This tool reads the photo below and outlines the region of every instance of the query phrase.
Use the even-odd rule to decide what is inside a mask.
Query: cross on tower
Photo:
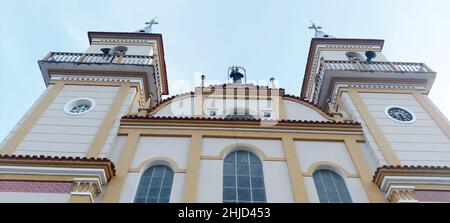
[[[155,25],[160,24],[156,21],[156,17],[155,17],[150,21],[145,23],[147,26],[143,29],[145,33],[151,33],[152,31],[152,26]]]
[[[316,26],[316,24],[312,21],[311,20],[312,25],[308,28],[310,29],[314,29],[316,33],[320,31],[322,28],[321,26]]]
[[[315,30],[315,37],[318,38],[336,38],[332,36],[325,33],[321,31],[322,27],[321,26],[317,26],[313,21],[311,21],[312,25],[309,27],[307,28]]]

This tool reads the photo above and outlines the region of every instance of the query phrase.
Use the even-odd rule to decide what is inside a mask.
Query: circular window
[[[79,115],[84,114],[90,111],[95,107],[95,103],[92,99],[84,98],[76,98],[78,99],[74,99],[69,102],[64,106],[64,110],[67,114],[74,115]]]
[[[389,106],[391,107],[387,107],[385,111],[386,115],[393,120],[402,123],[411,123],[415,121],[415,117],[412,111],[409,110],[405,108],[398,106]]]

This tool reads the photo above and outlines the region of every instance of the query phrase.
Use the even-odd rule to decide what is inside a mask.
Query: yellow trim
[[[34,110],[30,112],[28,117],[24,121],[17,130],[8,141],[4,147],[0,149],[0,154],[13,154],[19,145],[29,132],[33,126],[47,109],[57,95],[60,93],[64,86],[64,83],[57,83],[50,87],[47,93],[43,95],[41,100],[34,109]]]
[[[313,133],[285,132],[273,132],[269,130],[266,131],[256,132],[243,131],[235,129],[232,131],[209,130],[195,129],[190,129],[188,134],[186,129],[156,129],[146,129],[137,127],[132,129],[130,128],[123,128],[119,129],[119,135],[126,135],[132,133],[138,133],[142,135],[149,136],[168,136],[172,137],[177,136],[190,136],[190,134],[200,134],[204,137],[236,138],[257,139],[273,139],[278,140],[284,137],[291,137],[297,140],[324,141],[342,141],[347,138],[356,140],[359,142],[365,141],[365,138],[361,135],[345,134]]]
[[[380,190],[376,184],[372,182],[372,174],[373,174],[370,170],[369,166],[368,166],[360,148],[356,141],[348,139],[344,141],[349,152],[355,166],[357,170],[360,175],[361,180],[371,202],[376,203],[382,203],[386,202]]]
[[[431,117],[434,121],[442,130],[449,139],[450,137],[450,127],[447,123],[447,120],[444,119],[432,105],[431,102],[426,99],[425,96],[417,92],[413,92],[413,94],[424,109]]]
[[[450,185],[444,185],[428,184],[418,184],[416,185],[415,186],[414,184],[416,192],[418,190],[435,190],[446,191],[450,191]]]
[[[134,157],[135,151],[137,147],[139,141],[140,135],[138,132],[133,132],[128,135],[128,137],[124,147],[121,152],[120,157],[117,163],[116,172],[116,176],[112,179],[107,188],[105,194],[103,201],[105,203],[117,203],[119,200],[121,192],[127,176],[129,167]]]
[[[225,156],[235,151],[244,149],[245,151],[247,147],[247,151],[251,152],[258,156],[261,160],[266,161],[276,161],[285,160],[284,158],[276,157],[269,157],[265,154],[263,150],[256,146],[250,144],[244,143],[234,143],[236,144],[229,145],[223,149],[221,151],[217,157],[215,157],[222,161],[225,157]],[[208,157],[209,156],[202,156],[202,158],[208,158]],[[212,158],[213,157],[209,157],[210,158]]]
[[[346,169],[335,163],[326,161],[322,161],[314,163],[313,164],[309,166],[307,172],[302,174],[304,175],[302,176],[311,177],[312,177],[314,172],[319,169],[319,168],[324,166],[328,166],[336,168],[339,172],[345,175],[346,177],[351,178],[359,178],[360,176],[359,174],[355,174],[349,173]]]
[[[86,157],[98,157],[101,152],[109,134],[114,124],[116,118],[119,113],[121,108],[127,97],[130,89],[130,84],[125,82],[120,88],[113,102],[110,107],[108,112],[102,123],[102,124],[95,137],[89,149],[86,153]]]
[[[287,161],[286,158],[274,157],[267,157],[261,160],[266,161],[274,161],[285,162]],[[223,160],[223,157],[217,156],[201,156],[201,160]]]
[[[71,194],[69,201],[69,203],[93,203],[90,196],[88,195]]]
[[[190,145],[186,173],[185,178],[185,182],[183,194],[183,203],[192,203],[196,202],[197,198],[197,188],[199,176],[200,168],[200,161],[202,142],[202,135],[194,133],[191,137],[190,141]]]
[[[400,165],[400,162],[396,156],[386,138],[376,123],[374,119],[371,115],[367,107],[361,98],[357,89],[348,89],[348,92],[359,113],[361,116],[376,142],[386,161],[390,165]]]
[[[273,97],[277,99],[273,100],[272,99],[273,103],[277,102],[279,103],[275,103],[278,105],[278,114],[277,118],[280,120],[287,120],[288,118],[285,105],[284,103],[284,99],[283,98],[279,96],[277,96]]]
[[[290,178],[291,186],[293,191],[294,199],[295,203],[305,203],[309,202],[308,196],[305,183],[303,178],[302,173],[297,156],[297,155],[293,137],[286,137],[288,136],[282,138],[283,147],[287,161],[288,170]]]
[[[127,43],[129,42],[122,42],[116,41],[112,42],[96,41],[92,41],[92,44],[90,45],[99,45],[116,46],[150,46],[155,47],[155,44],[153,43],[135,42]],[[152,53],[154,53],[153,51]]]
[[[0,180],[14,180],[35,181],[42,181],[63,182],[73,182],[74,178],[84,178],[87,176],[74,176],[54,175],[44,175],[24,174],[0,174]]]
[[[165,157],[154,157],[150,159],[143,162],[136,168],[131,168],[127,171],[130,173],[131,172],[139,172],[143,171],[144,168],[148,168],[151,167],[154,162],[160,161],[164,161],[168,163],[169,164],[168,166],[176,173],[186,173],[186,171],[185,169],[181,169],[177,163],[173,160],[169,158]]]

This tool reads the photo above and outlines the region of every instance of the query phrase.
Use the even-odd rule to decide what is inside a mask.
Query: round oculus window
[[[415,117],[413,113],[409,110],[405,108],[398,106],[389,106],[391,107],[387,107],[385,112],[388,117],[398,122],[405,123],[411,123],[415,121]]]
[[[92,99],[84,98],[76,98],[78,99],[74,99],[67,103],[66,104],[64,107],[64,111],[68,114],[73,115],[79,115],[84,114],[90,111],[95,107],[95,103]]]

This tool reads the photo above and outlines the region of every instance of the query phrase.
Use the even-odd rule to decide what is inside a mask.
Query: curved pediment
[[[332,116],[319,108],[304,100],[298,97],[284,94],[278,95],[251,97],[227,97],[224,95],[208,95],[192,92],[187,93],[171,97],[161,102],[149,111],[149,116],[158,117],[196,117],[226,119],[231,119],[235,118],[240,119],[262,119],[285,120],[299,120],[326,121],[335,120]]]

